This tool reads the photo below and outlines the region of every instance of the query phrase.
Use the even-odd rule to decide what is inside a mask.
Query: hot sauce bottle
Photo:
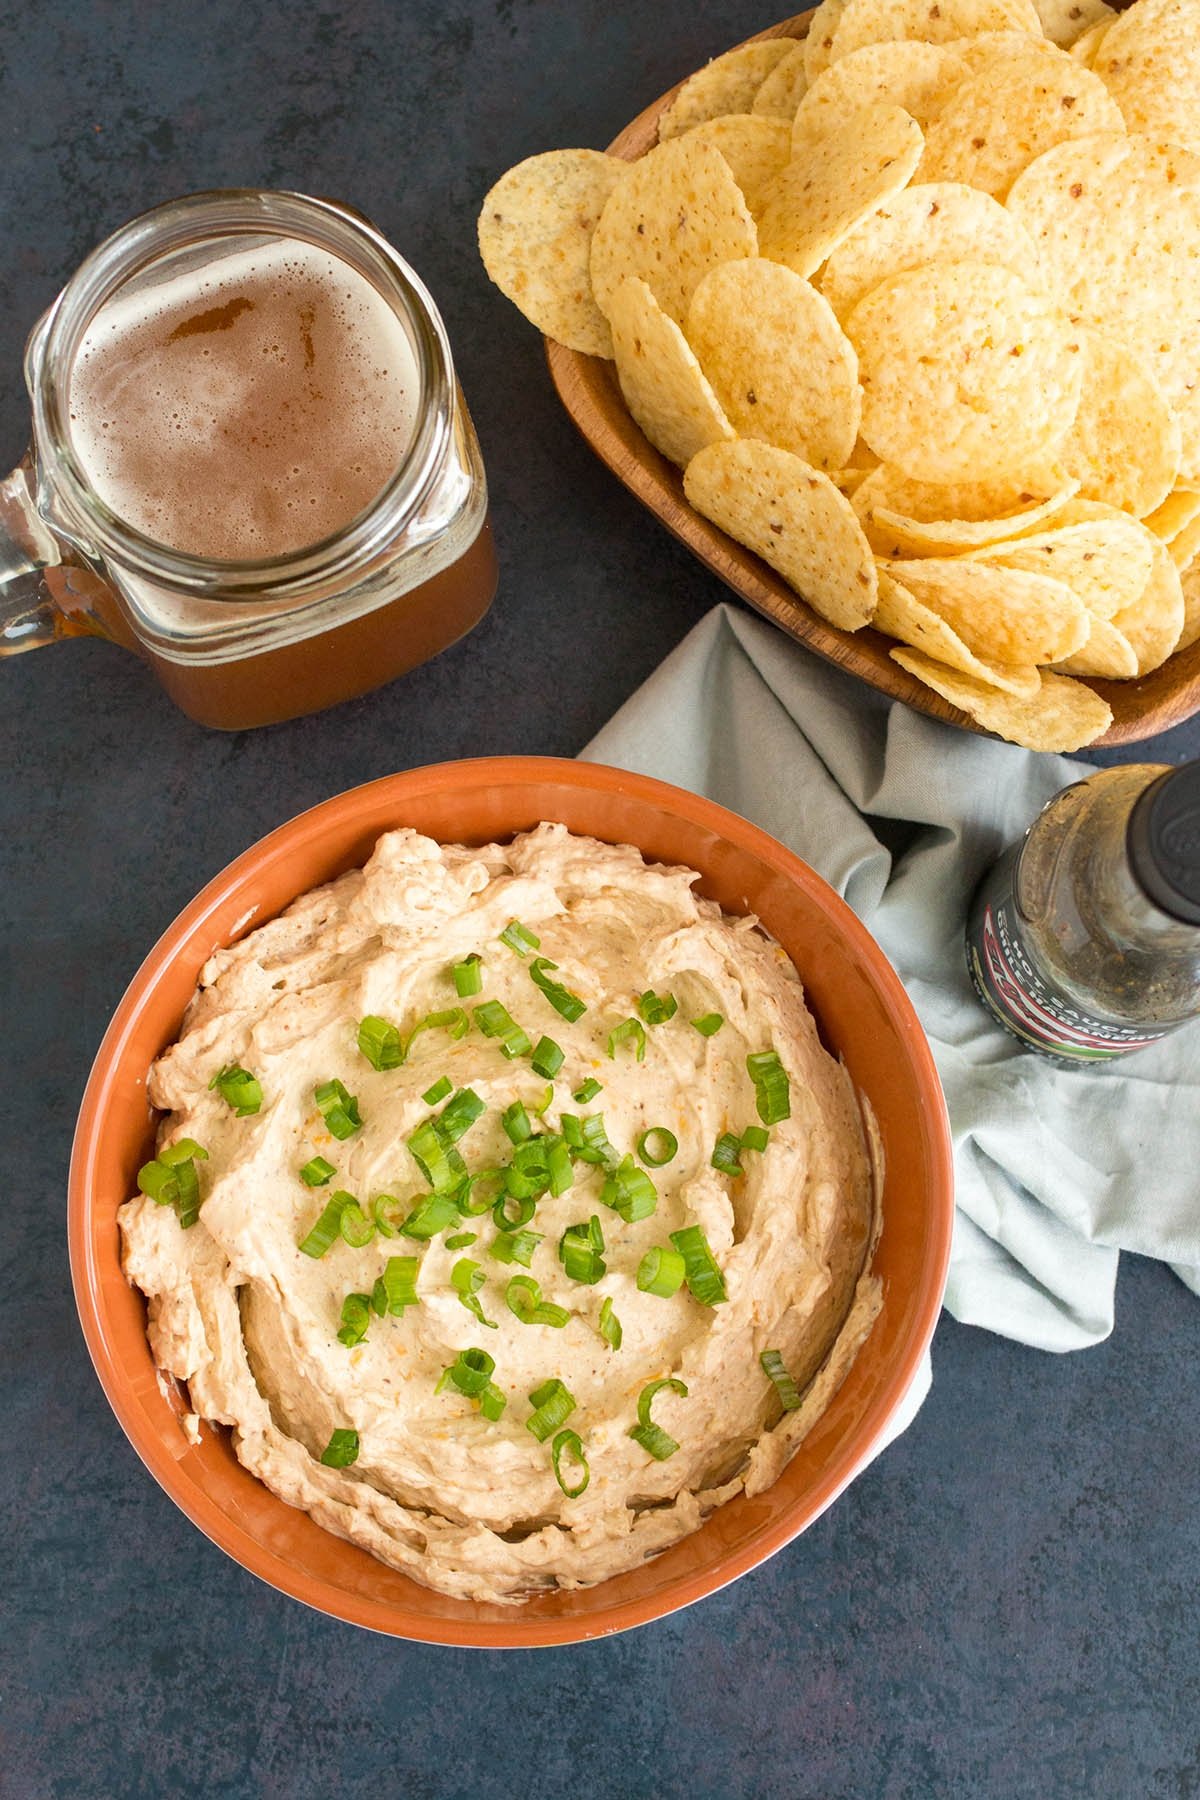
[[[1145,1048],[1200,1014],[1200,764],[1200,759],[1177,767],[1143,764],[1102,769],[1048,801],[1021,842],[1009,848],[984,878],[971,905],[966,934],[967,962],[980,1000],[1000,1023],[1029,1047],[1064,1067],[1089,1066]]]

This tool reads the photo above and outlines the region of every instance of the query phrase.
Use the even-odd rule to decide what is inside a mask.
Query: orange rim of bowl
[[[131,1444],[160,1487],[207,1537],[251,1573],[304,1604],[363,1628],[415,1641],[481,1648],[540,1647],[592,1640],[653,1621],[705,1597],[767,1560],[815,1521],[871,1459],[916,1375],[937,1323],[948,1267],[954,1208],[952,1147],[941,1086],[926,1038],[902,984],[885,955],[849,907],[815,871],[762,830],[714,802],[650,777],[587,761],[517,756],[472,759],[421,767],[352,788],[294,817],[247,849],[207,884],[157,941],[130,981],[103,1039],[86,1086],[73,1145],[68,1184],[68,1237],[72,1282],[85,1341],[106,1397]],[[338,865],[359,867],[375,838],[402,822],[405,799],[430,799],[485,787],[498,795],[547,784],[643,803],[729,843],[803,891],[865,969],[902,1047],[920,1103],[925,1155],[926,1239],[903,1344],[859,1416],[848,1442],[839,1444],[804,1497],[755,1529],[705,1571],[675,1578],[650,1596],[588,1611],[587,1615],[530,1617],[525,1608],[501,1608],[430,1593],[437,1612],[421,1610],[422,1586],[409,1579],[417,1600],[409,1607],[351,1592],[294,1564],[253,1537],[207,1494],[185,1485],[162,1433],[151,1427],[110,1337],[100,1303],[103,1252],[94,1235],[92,1197],[105,1160],[105,1113],[118,1084],[132,1074],[143,1090],[149,1063],[132,1072],[125,1067],[129,1046],[172,970],[192,994],[202,964],[213,951],[276,914],[285,905],[244,908],[220,930],[211,929],[247,886],[326,839],[335,827],[340,840],[354,827],[366,849]],[[175,962],[182,949],[191,951],[185,968]],[[582,1591],[596,1597],[607,1582]],[[346,1544],[371,1562],[369,1551]]]

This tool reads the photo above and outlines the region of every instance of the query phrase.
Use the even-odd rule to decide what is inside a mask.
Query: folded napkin
[[[964,733],[891,701],[804,651],[767,624],[723,604],[713,610],[583,751],[582,756],[662,778],[721,802],[771,833],[821,873],[864,921],[899,972],[930,1039],[946,1096],[955,1152],[957,1212],[946,1304],[955,1317],[1044,1349],[1067,1350],[1100,1341],[1112,1330],[1118,1253],[1123,1248],[1165,1260],[1200,1294],[1200,1022],[1133,1056],[1092,1071],[1061,1070],[1027,1050],[992,1021],[975,998],[962,950],[966,907],[980,876],[1053,793],[1090,772],[1092,766]]]

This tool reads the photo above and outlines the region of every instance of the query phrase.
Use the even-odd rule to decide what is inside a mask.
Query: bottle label
[[[1001,900],[986,903],[977,935],[970,945],[970,970],[980,998],[1007,1029],[1038,1050],[1074,1061],[1102,1061],[1147,1047],[1167,1035],[1170,1027],[1159,1029],[1111,1024],[1096,1019],[1071,1003],[1044,982],[1030,962],[1008,906]]]

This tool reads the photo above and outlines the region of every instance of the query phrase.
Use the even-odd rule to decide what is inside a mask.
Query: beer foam
[[[369,282],[337,257],[299,240],[278,238],[250,248],[215,248],[210,260],[114,297],[92,319],[78,354],[69,392],[70,437],[86,477],[112,511],[143,534],[170,548],[203,557],[234,561],[290,554],[340,530],[368,506],[395,472],[413,435],[419,396],[418,366],[403,323]]]

